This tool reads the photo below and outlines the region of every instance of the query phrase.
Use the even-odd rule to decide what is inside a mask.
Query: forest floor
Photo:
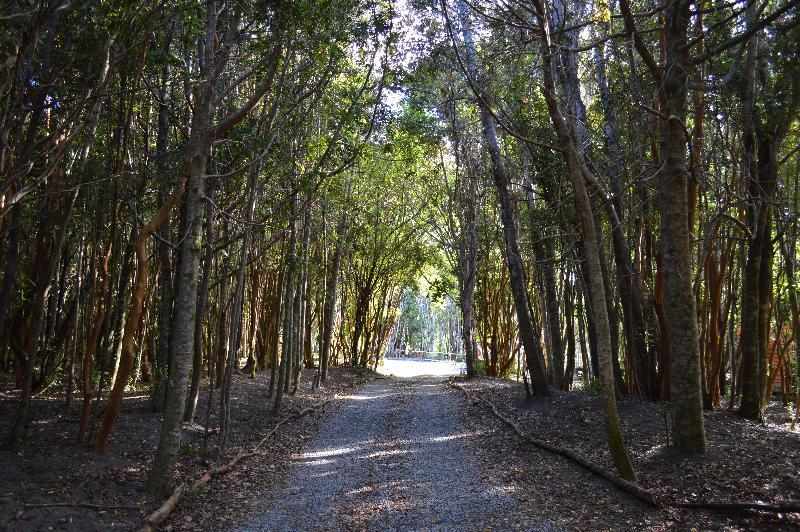
[[[241,463],[233,473],[215,479],[202,490],[187,497],[161,528],[169,530],[438,529],[611,530],[800,529],[800,515],[729,514],[671,508],[654,511],[571,462],[523,443],[481,403],[470,401],[441,376],[390,378],[335,369],[326,389],[312,391],[308,372],[298,394],[287,398],[285,415],[330,398],[324,410],[285,425],[266,447],[267,454]],[[74,442],[79,404],[66,410],[60,397],[37,398],[32,434],[20,451],[0,454],[0,530],[98,530],[135,528],[160,502],[146,495],[141,486],[157,440],[158,424],[145,395],[130,394],[107,452],[101,456]],[[726,411],[716,411],[705,416],[709,450],[703,457],[681,457],[666,447],[664,406],[627,399],[619,405],[627,445],[643,486],[665,501],[800,501],[800,434],[788,432],[789,412],[776,403],[769,408],[767,424],[749,423]],[[548,398],[525,401],[522,385],[514,381],[484,378],[461,383],[472,393],[490,400],[502,414],[536,437],[574,450],[611,471],[598,396],[585,392],[555,393]],[[254,380],[238,375],[233,388],[233,433],[228,456],[253,446],[279,419],[271,415],[267,392],[269,376],[265,371]],[[199,456],[203,429],[189,426],[178,471],[179,482],[193,481],[208,467]],[[0,401],[0,431],[6,431],[13,418],[15,402],[5,395]],[[89,503],[119,508],[41,507],[36,504]],[[201,407],[197,420],[206,418]]]
[[[162,503],[144,491],[143,484],[158,441],[160,417],[152,413],[147,392],[127,393],[120,416],[105,453],[97,455],[88,445],[76,443],[81,400],[74,400],[70,408],[64,407],[64,395],[45,393],[34,400],[31,409],[33,420],[29,436],[17,450],[0,452],[0,531],[59,530],[82,531],[115,529],[130,530],[142,525],[145,516]],[[184,427],[182,452],[177,471],[176,482],[193,482],[211,465],[221,465],[242,449],[250,449],[283,417],[328,399],[325,410],[333,410],[340,394],[351,394],[376,375],[332,367],[326,388],[311,390],[313,370],[305,370],[300,388],[294,396],[285,396],[282,415],[273,417],[268,393],[269,371],[260,372],[254,380],[238,373],[234,378],[231,401],[231,435],[225,460],[212,460],[209,465],[202,459],[203,427],[197,424]],[[215,523],[227,523],[249,497],[283,478],[289,460],[317,430],[324,417],[322,410],[287,424],[262,448],[267,454],[241,463],[233,473],[215,479],[199,493],[191,493],[165,523],[164,529],[216,529]],[[16,396],[0,388],[0,435],[7,434],[16,414]],[[205,422],[207,383],[202,388],[196,420],[201,424]],[[68,506],[76,503],[97,505],[105,508]],[[210,426],[219,426],[217,416],[212,414]],[[217,442],[215,436],[210,439],[210,449]],[[215,391],[213,401],[217,404],[219,394]]]
[[[620,403],[620,416],[628,450],[638,474],[640,485],[652,491],[664,502],[715,501],[770,502],[800,501],[800,433],[789,431],[790,413],[776,401],[770,404],[765,424],[749,422],[726,410],[717,410],[704,416],[709,451],[705,455],[689,457],[679,455],[666,445],[665,406],[627,398]],[[692,530],[800,530],[800,515],[755,514],[750,513],[725,515],[704,511],[671,508],[655,511],[568,460],[526,444],[494,416],[484,403],[468,401],[460,391],[453,390],[469,410],[465,430],[477,435],[472,441],[476,449],[477,468],[486,479],[505,482],[507,492],[539,510],[541,516],[566,529],[587,530],[605,529]],[[508,380],[482,378],[462,383],[468,391],[491,401],[502,415],[536,438],[576,451],[588,459],[613,472],[607,446],[599,396],[584,392],[554,392],[550,397],[525,401],[523,384]]]
[[[360,530],[364,529],[441,530],[519,529],[526,530],[684,530],[799,529],[799,515],[749,514],[722,515],[706,511],[667,509],[655,511],[565,459],[528,446],[491,414],[484,404],[469,401],[439,376],[387,380],[372,384],[347,398],[340,408],[326,418],[318,436],[292,458],[293,464],[283,484],[263,489],[240,509],[239,518],[224,524],[236,530]],[[668,502],[698,500],[779,501],[800,499],[800,435],[787,431],[788,414],[780,406],[772,404],[767,425],[752,424],[722,410],[705,417],[710,450],[703,458],[678,456],[665,446],[664,413],[660,406],[628,399],[619,405],[629,449],[640,475],[640,483]],[[525,401],[522,385],[509,380],[479,379],[466,383],[467,389],[492,401],[504,415],[548,442],[569,447],[611,470],[598,397],[586,392],[557,393],[546,399]]]

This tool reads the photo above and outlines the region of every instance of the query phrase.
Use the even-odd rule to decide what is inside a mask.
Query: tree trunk
[[[483,136],[492,161],[492,171],[499,201],[501,218],[506,247],[505,253],[519,330],[531,378],[533,395],[548,395],[550,392],[542,361],[539,355],[538,342],[529,308],[524,269],[518,243],[516,222],[510,188],[510,184],[504,165],[497,138],[495,120],[486,106],[484,98],[477,94],[481,117]],[[477,79],[477,59],[467,7],[462,0],[458,4],[459,16],[462,26],[462,32],[466,48],[466,56],[467,74],[473,79]]]
[[[326,291],[325,300],[323,337],[322,348],[320,358],[320,379],[322,383],[326,382],[328,371],[336,308],[339,274],[342,253],[343,241],[345,234],[346,219],[343,213],[342,218],[339,224],[332,263],[330,273],[330,280]]]
[[[296,212],[296,193],[293,193],[291,200],[290,217],[290,227],[287,246],[286,263],[286,273],[284,293],[283,312],[284,316],[282,350],[277,383],[275,389],[275,396],[272,413],[278,414],[281,408],[285,385],[290,376],[289,372],[291,368],[289,360],[291,355],[292,322],[293,320],[292,305],[294,298],[294,288],[296,273],[296,222],[295,218]]]
[[[204,326],[213,265],[214,223],[213,207],[210,201],[207,201],[205,207],[206,226],[205,243],[205,253],[202,278],[197,301],[197,318],[195,324],[195,334],[192,365],[192,372],[188,397],[184,415],[184,422],[193,423],[200,391],[200,384],[203,371],[203,326]],[[209,197],[213,198],[212,192],[209,190]],[[207,357],[211,366],[211,357]],[[210,380],[208,386],[212,386]]]
[[[589,273],[592,296],[592,310],[594,315],[597,334],[598,360],[600,373],[600,381],[603,392],[603,411],[610,452],[614,463],[621,477],[632,482],[636,481],[636,474],[624,446],[617,409],[612,362],[611,336],[606,299],[606,293],[601,266],[600,243],[585,182],[590,173],[582,162],[574,141],[574,134],[570,129],[562,114],[555,96],[556,92],[552,71],[552,47],[546,5],[540,0],[534,0],[543,37],[541,42],[543,85],[543,92],[565,162],[566,161],[573,188],[577,210],[581,220],[583,229],[583,240]]]
[[[668,0],[666,6],[665,40],[666,54],[659,94],[662,114],[668,118],[661,123],[661,142],[660,149],[662,166],[657,175],[659,187],[659,203],[661,214],[661,268],[664,290],[664,310],[669,333],[668,343],[670,356],[670,391],[673,444],[677,450],[687,453],[703,453],[706,448],[702,403],[698,330],[692,282],[692,265],[688,226],[689,209],[687,184],[688,174],[686,159],[686,137],[683,122],[686,112],[688,73],[690,69],[688,41],[691,0]]]
[[[210,133],[214,93],[213,80],[213,50],[216,33],[217,3],[212,0],[206,6],[206,26],[204,56],[205,77],[198,92],[199,96],[195,104],[188,158],[189,167],[184,214],[188,233],[181,244],[180,257],[177,273],[177,295],[175,299],[175,326],[172,332],[167,398],[158,445],[147,483],[150,490],[159,496],[167,493],[175,469],[180,442],[181,426],[186,400],[189,373],[194,341],[201,235],[201,210],[204,199],[206,168],[212,137]]]
[[[16,445],[21,437],[27,425],[28,415],[31,399],[33,375],[38,352],[44,318],[45,304],[52,286],[52,280],[61,259],[61,255],[68,226],[71,220],[72,210],[80,189],[77,186],[71,196],[67,198],[62,217],[60,226],[53,240],[48,259],[40,275],[36,280],[36,290],[30,307],[30,311],[24,346],[25,353],[24,379],[18,412],[13,426],[9,432],[7,446],[12,447]]]

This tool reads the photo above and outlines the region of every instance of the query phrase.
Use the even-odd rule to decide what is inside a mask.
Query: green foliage
[[[585,386],[583,390],[590,394],[596,396],[600,395],[602,391],[600,382],[598,378],[593,375]]]

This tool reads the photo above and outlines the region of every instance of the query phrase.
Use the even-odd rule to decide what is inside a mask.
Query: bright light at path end
[[[415,359],[397,359],[391,358],[383,360],[383,365],[378,367],[378,372],[387,375],[393,375],[399,377],[411,377],[427,375],[439,376],[458,375],[466,370],[464,362],[439,361],[435,361]]]

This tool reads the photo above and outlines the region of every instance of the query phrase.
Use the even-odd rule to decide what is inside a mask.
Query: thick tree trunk
[[[687,184],[688,176],[686,157],[686,135],[683,121],[686,114],[687,86],[689,69],[688,30],[691,0],[668,0],[666,6],[665,40],[666,54],[659,94],[662,112],[667,118],[661,125],[661,142],[660,149],[662,166],[658,173],[659,195],[658,202],[661,213],[661,268],[664,290],[664,310],[669,332],[668,342],[670,357],[670,389],[673,444],[679,451],[689,453],[703,453],[706,447],[702,403],[698,328],[692,282],[692,265],[688,226],[689,209]]]

